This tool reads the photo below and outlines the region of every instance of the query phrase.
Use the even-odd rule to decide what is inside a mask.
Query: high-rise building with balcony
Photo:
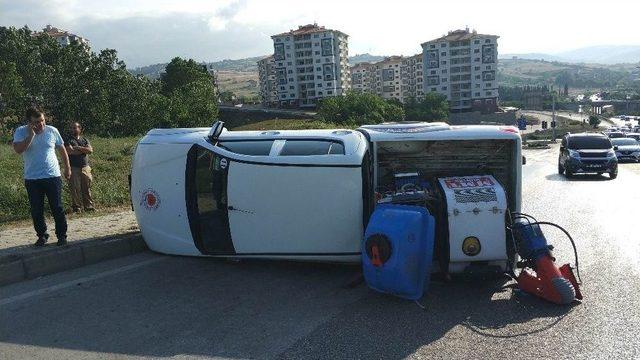
[[[479,34],[475,31],[464,30],[454,30],[442,37],[423,43],[424,92],[437,92],[447,97],[452,112],[479,111],[483,113],[488,113],[497,111],[498,85],[496,80],[497,62],[497,42],[498,36]]]
[[[259,77],[259,88],[262,106],[271,107],[278,105],[278,97],[276,89],[275,66],[274,56],[271,55],[262,59],[257,62]]]
[[[365,92],[376,93],[375,88],[375,82],[376,68],[375,64],[367,62],[359,63],[351,67],[351,89],[355,91],[361,92]]]
[[[316,24],[299,26],[298,29],[272,36],[274,47],[274,55],[276,90],[279,107],[314,107],[322,98],[341,95],[350,89],[350,73],[348,63],[348,35],[336,30],[327,29]]]
[[[423,81],[423,58],[422,54],[417,54],[412,56],[403,58],[400,70],[401,86],[400,100],[404,103],[410,98],[419,99],[424,96]]]
[[[400,80],[401,82],[400,69],[403,59],[401,56],[390,56],[381,61],[375,63],[375,92],[384,99],[396,99],[401,101]]]
[[[423,84],[423,77],[422,54],[417,54],[409,57],[395,56],[388,57],[381,61],[374,63],[362,63],[354,65],[351,69],[351,81],[353,90],[374,93],[386,99],[396,99],[403,102],[410,98],[419,98],[424,95],[422,86]]]

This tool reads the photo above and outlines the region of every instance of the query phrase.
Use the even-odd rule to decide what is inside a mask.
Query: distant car
[[[618,172],[618,160],[613,149],[612,141],[606,135],[595,133],[580,133],[576,134],[566,134],[562,139],[558,163],[558,170],[559,174],[565,174],[568,178],[579,173],[595,173],[599,174],[608,173],[611,179],[616,179]]]
[[[618,161],[633,161],[637,162],[640,161],[640,142],[633,138],[628,137],[626,138],[620,138],[610,139]]]
[[[610,132],[607,134],[610,139],[619,138],[624,138],[625,136],[625,134],[621,131],[612,131],[614,132]]]
[[[634,140],[640,141],[640,133],[633,132],[635,133],[628,133],[627,132],[626,137],[636,139]]]

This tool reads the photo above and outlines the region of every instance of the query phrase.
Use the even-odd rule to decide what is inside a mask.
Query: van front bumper
[[[617,158],[571,158],[567,163],[566,167],[570,172],[575,173],[585,173],[614,172],[617,170],[618,162]]]

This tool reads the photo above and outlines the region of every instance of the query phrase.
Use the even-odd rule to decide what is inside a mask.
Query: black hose
[[[537,219],[534,217],[528,214],[519,212],[514,212],[511,214],[516,215],[517,215],[521,218],[529,218],[537,222]]]
[[[532,225],[546,225],[558,228],[559,229],[568,237],[572,245],[574,252],[575,261],[576,267],[576,273],[579,281],[582,283],[581,277],[580,276],[578,258],[577,248],[576,247],[575,242],[569,233],[562,227],[561,226],[554,223],[543,221],[537,221],[531,224]]]

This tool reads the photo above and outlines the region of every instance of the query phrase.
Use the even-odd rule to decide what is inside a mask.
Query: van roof
[[[360,128],[363,132],[367,133],[371,141],[375,142],[380,141],[419,140],[458,140],[481,139],[519,139],[520,137],[518,129],[512,126],[478,125],[468,125],[454,126],[441,122],[435,122],[431,123],[423,122],[405,122],[401,123],[387,123],[375,125],[365,125]]]
[[[349,148],[357,148],[360,142],[364,141],[363,132],[372,141],[429,140],[457,140],[480,139],[520,139],[519,131],[512,126],[475,125],[452,126],[442,122],[429,123],[425,122],[403,122],[401,123],[385,123],[374,125],[365,125],[356,130],[342,129],[276,130],[254,131],[231,131],[224,129],[219,138],[220,141],[246,140],[307,139],[315,139],[336,140],[344,143],[347,154]],[[153,129],[142,139],[140,143],[195,143],[206,139],[210,128],[177,128],[175,129]]]

